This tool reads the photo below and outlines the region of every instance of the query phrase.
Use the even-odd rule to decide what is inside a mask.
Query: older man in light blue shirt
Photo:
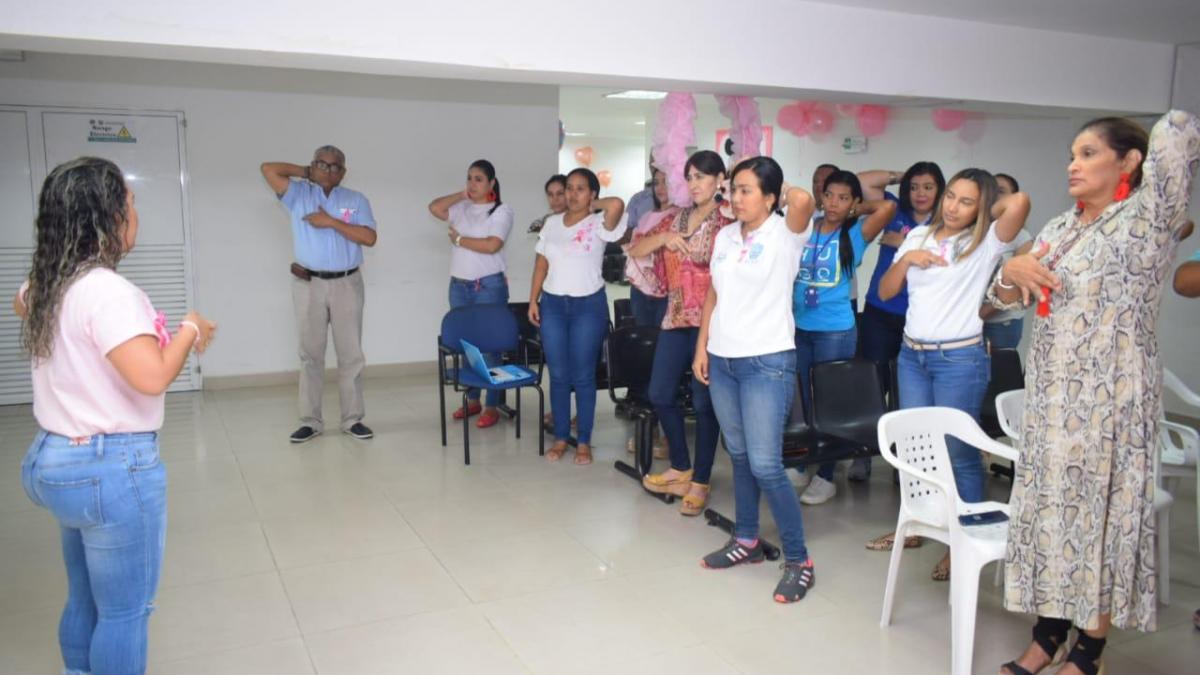
[[[362,193],[339,186],[346,172],[344,152],[333,146],[323,146],[314,153],[313,161],[307,166],[278,162],[263,163],[261,171],[291,217],[295,262],[292,266],[294,302],[301,358],[300,397],[301,427],[290,436],[293,443],[306,442],[324,431],[321,406],[326,348],[331,325],[337,358],[342,431],[361,439],[371,438],[373,433],[362,421],[365,412],[362,377],[365,361],[361,346],[364,285],[359,269],[363,261],[362,247],[376,244],[376,223],[368,200]]]

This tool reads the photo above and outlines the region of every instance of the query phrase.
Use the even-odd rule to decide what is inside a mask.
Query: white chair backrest
[[[1169,369],[1164,368],[1163,377],[1164,387],[1177,396],[1190,406],[1200,408],[1200,395],[1193,391],[1176,375]]]
[[[1024,408],[1024,389],[1004,392],[997,396],[995,402],[997,417],[1001,428],[1006,435],[1015,442],[1021,443],[1022,424]]]
[[[900,477],[902,503],[910,510],[926,511],[930,509],[946,510],[949,505],[957,502],[958,497],[951,464],[946,445],[947,416],[961,415],[973,422],[965,412],[947,408],[928,407],[896,411],[885,414],[878,423],[879,446],[886,461],[895,465],[903,465],[931,480],[926,480],[902,471]]]

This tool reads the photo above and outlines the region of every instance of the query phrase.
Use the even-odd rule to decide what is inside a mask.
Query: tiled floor
[[[798,606],[778,606],[770,597],[780,571],[770,564],[719,572],[700,569],[697,558],[724,543],[725,535],[644,495],[634,483],[612,469],[612,460],[625,457],[626,423],[615,418],[606,400],[599,405],[594,466],[541,461],[531,414],[522,441],[512,438],[512,422],[472,434],[473,466],[463,467],[460,427],[451,426],[449,448],[439,446],[435,389],[422,378],[368,381],[368,420],[378,435],[366,443],[335,432],[297,448],[286,441],[295,424],[295,393],[287,387],[170,396],[162,447],[170,478],[168,541],[157,611],[151,619],[150,672],[173,675],[440,673],[454,674],[750,673],[947,673],[949,668],[949,588],[927,576],[942,552],[932,543],[906,554],[893,622],[888,629],[877,625],[887,556],[864,550],[863,542],[893,526],[898,496],[880,463],[870,484],[840,484],[834,502],[804,509],[806,532],[817,567],[817,586]],[[60,668],[54,629],[65,589],[53,520],[26,501],[18,479],[19,460],[34,431],[28,406],[0,410],[0,674],[52,674]],[[1172,517],[1172,605],[1160,609],[1158,634],[1114,633],[1108,653],[1109,672],[1145,675],[1193,672],[1200,657],[1200,632],[1191,629],[1190,615],[1200,604],[1200,576],[1194,486],[1182,485]],[[992,673],[1027,644],[1030,619],[1003,611],[989,568],[982,583],[975,656],[975,672]],[[714,476],[714,506],[732,515],[728,461],[721,456]],[[336,391],[329,391],[325,411],[337,419]],[[990,487],[1001,497],[1007,484],[995,478]]]

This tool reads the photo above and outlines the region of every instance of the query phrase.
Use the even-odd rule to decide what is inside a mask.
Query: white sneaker
[[[817,505],[827,502],[835,496],[837,491],[834,483],[816,475],[800,497],[800,501],[804,504],[809,505]]]
[[[786,471],[793,486],[798,493],[803,493],[809,485],[814,474],[804,470],[789,470]]]

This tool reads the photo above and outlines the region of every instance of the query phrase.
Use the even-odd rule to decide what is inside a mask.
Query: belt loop
[[[96,453],[96,458],[104,458],[105,437],[107,437],[103,434],[98,434],[92,437],[95,445]]]

